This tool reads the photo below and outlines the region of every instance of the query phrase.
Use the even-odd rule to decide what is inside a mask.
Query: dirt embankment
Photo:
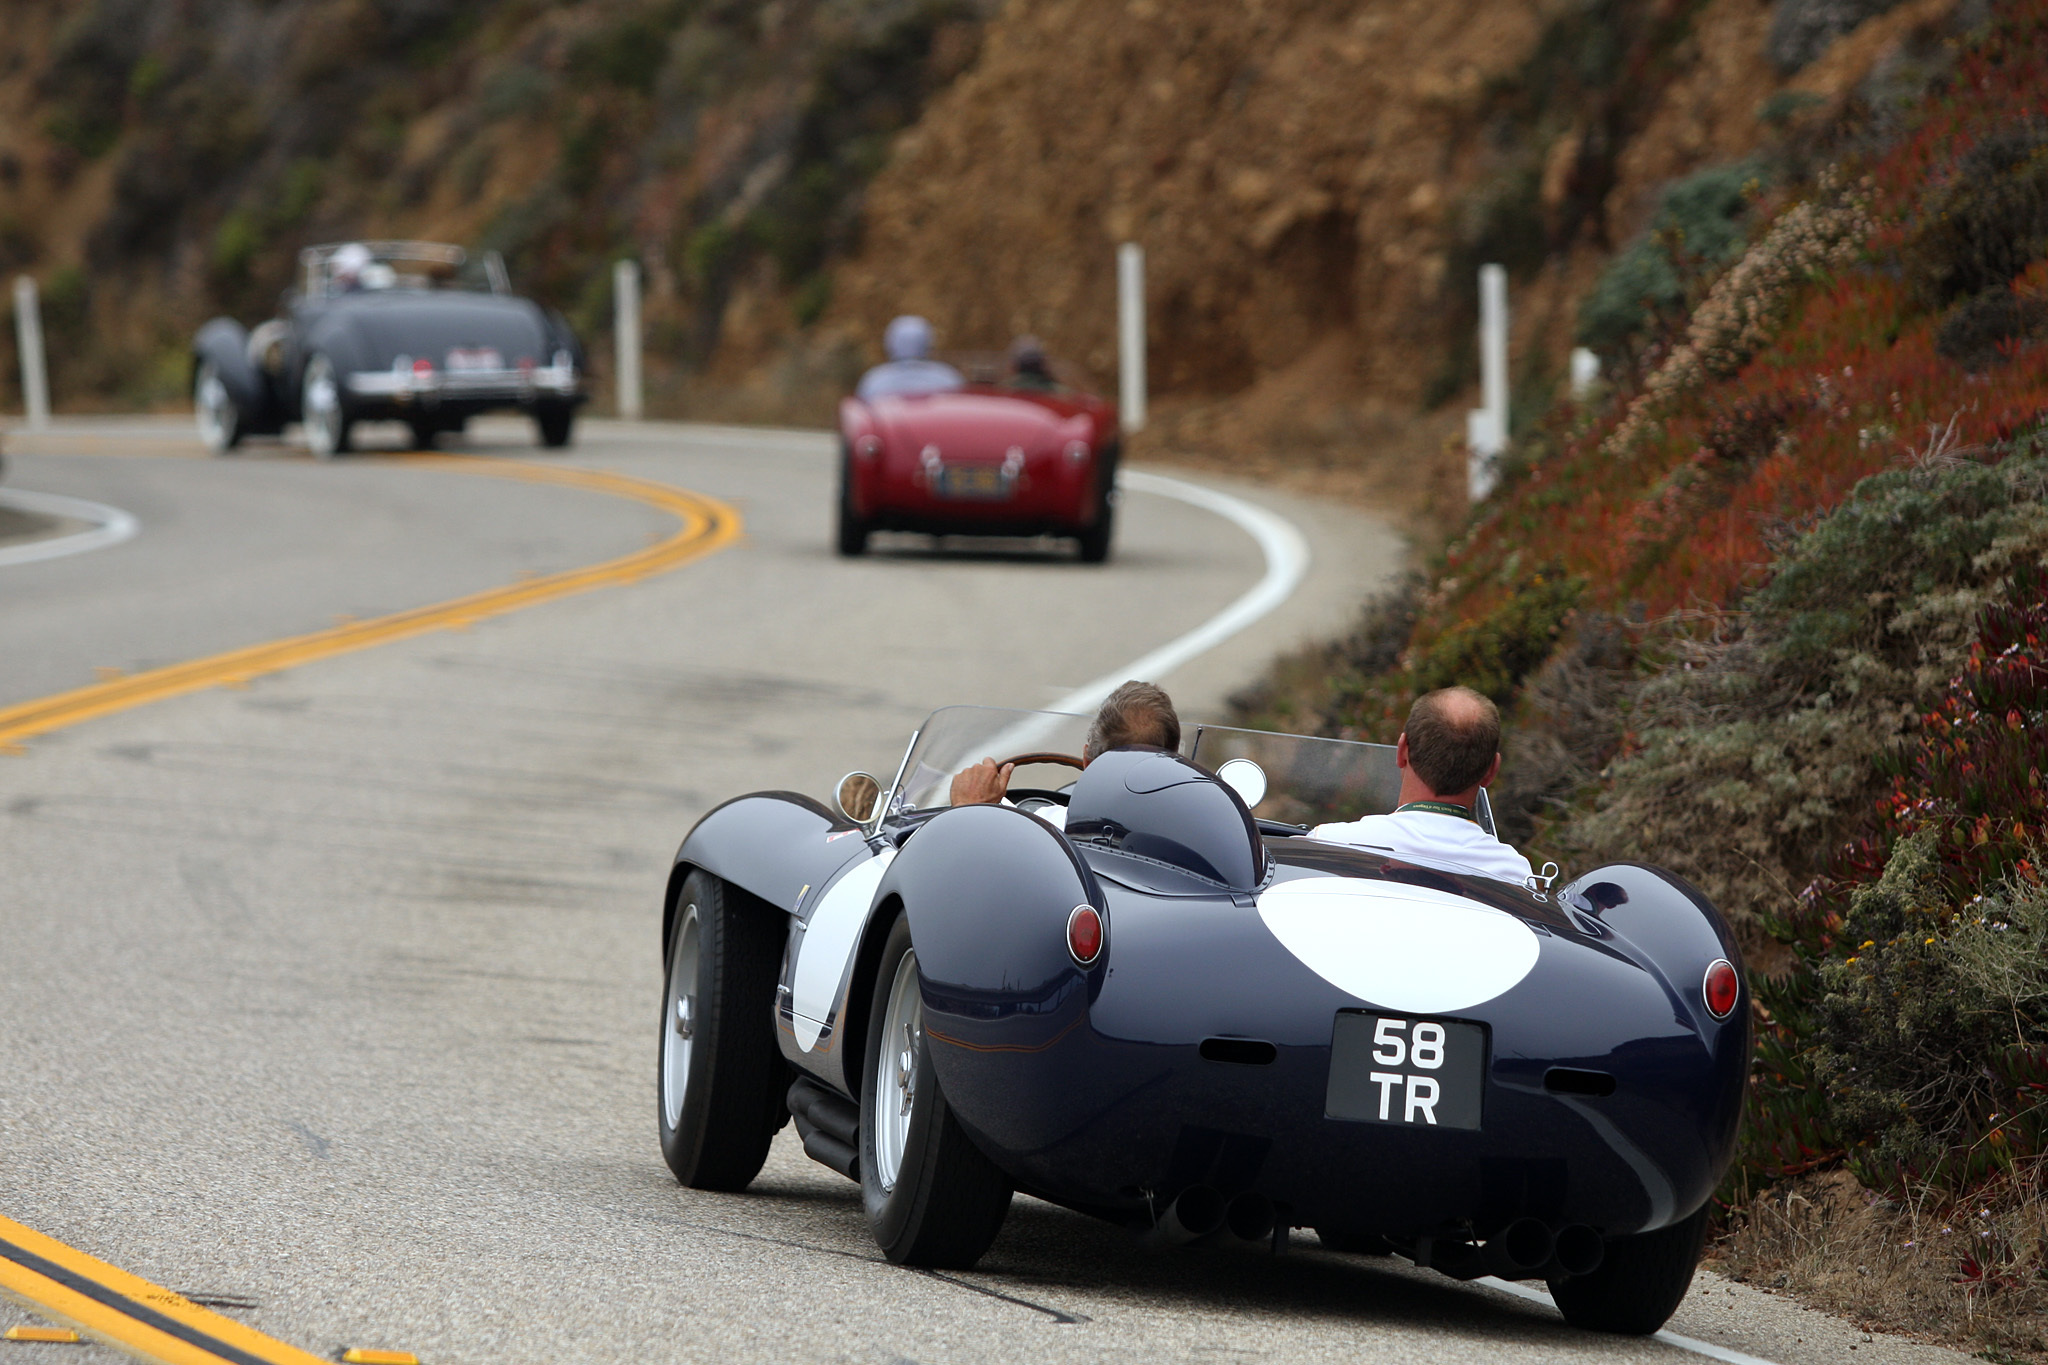
[[[869,190],[860,254],[839,269],[832,320],[865,341],[896,311],[925,312],[952,347],[991,350],[1028,331],[1107,378],[1114,373],[1114,245],[1127,239],[1146,245],[1156,423],[1138,449],[1271,468],[1446,516],[1462,510],[1462,410],[1469,405],[1473,267],[1485,258],[1513,266],[1517,383],[1555,379],[1570,348],[1577,302],[1614,248],[1642,229],[1667,181],[1744,155],[1781,133],[1762,114],[1815,101],[1839,107],[1951,0],[1924,0],[1869,20],[1789,77],[1765,58],[1778,8],[1748,0],[1671,4],[1386,0],[1365,7],[1317,0],[1137,0],[1113,7],[1082,0],[1013,0],[988,27],[980,63],[932,103]]]
[[[650,396],[657,412],[716,409],[727,394],[693,380],[721,350],[735,299],[773,297],[779,331],[797,335],[823,307],[827,265],[855,240],[862,187],[927,97],[974,61],[986,0],[782,0],[761,4],[667,0],[587,0],[570,6],[499,0],[9,0],[0,47],[0,274],[31,272],[41,281],[58,407],[177,404],[190,377],[185,351],[193,327],[213,313],[263,317],[290,281],[301,245],[360,237],[430,237],[503,252],[517,285],[566,312],[605,363],[612,261],[631,254],[646,267]],[[840,380],[836,371],[802,374],[742,415],[794,414]],[[0,410],[16,405],[12,328],[0,333]]]
[[[1113,383],[1113,247],[1128,239],[1147,246],[1156,422],[1136,450],[1270,471],[1447,520],[1463,510],[1457,439],[1472,385],[1473,271],[1488,259],[1513,270],[1518,390],[1534,396],[1561,374],[1579,299],[1614,250],[1642,228],[1670,180],[1794,134],[1788,90],[1834,107],[1871,94],[1918,51],[1910,39],[1953,1],[1872,0],[1128,0],[784,0],[764,5],[598,0],[571,6],[418,0],[16,1],[0,63],[0,269],[41,278],[60,407],[178,403],[191,328],[217,311],[259,317],[289,281],[300,244],[357,236],[432,236],[504,251],[519,283],[568,313],[606,365],[610,262],[629,253],[645,263],[651,411],[728,419],[823,420],[896,311],[926,312],[952,348],[995,350],[1023,331]],[[0,405],[14,401],[11,328],[0,334]]]

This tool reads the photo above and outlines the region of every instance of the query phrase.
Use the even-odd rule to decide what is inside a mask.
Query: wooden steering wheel
[[[1082,759],[1074,756],[1053,752],[1027,752],[998,762],[997,768],[1045,764],[1053,764],[1067,766],[1080,771],[1085,765]]]

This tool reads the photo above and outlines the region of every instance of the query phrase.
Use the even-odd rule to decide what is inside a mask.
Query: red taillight
[[[1726,1019],[1735,1009],[1740,991],[1740,980],[1735,968],[1724,958],[1711,963],[1706,972],[1703,984],[1703,998],[1709,1013],[1717,1020]]]
[[[1093,963],[1101,953],[1104,937],[1101,917],[1093,907],[1085,904],[1073,908],[1067,926],[1067,940],[1070,951],[1075,960],[1085,966]]]
[[[423,358],[414,360],[412,368],[416,376],[431,376],[434,370],[434,366],[430,360]]]

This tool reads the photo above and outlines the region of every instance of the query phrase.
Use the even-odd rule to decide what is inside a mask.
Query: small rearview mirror
[[[841,813],[857,824],[865,824],[872,818],[881,793],[878,779],[862,770],[845,775],[836,787],[835,798]]]
[[[1268,778],[1259,764],[1248,758],[1232,758],[1223,763],[1216,771],[1217,778],[1238,794],[1248,809],[1257,807],[1263,800],[1268,790]]]

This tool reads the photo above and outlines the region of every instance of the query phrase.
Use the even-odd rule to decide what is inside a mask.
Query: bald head
[[[1405,728],[1410,768],[1420,780],[1438,795],[1451,796],[1468,792],[1486,779],[1499,751],[1500,719],[1494,702],[1467,687],[1451,687],[1424,694],[1413,703]]]

